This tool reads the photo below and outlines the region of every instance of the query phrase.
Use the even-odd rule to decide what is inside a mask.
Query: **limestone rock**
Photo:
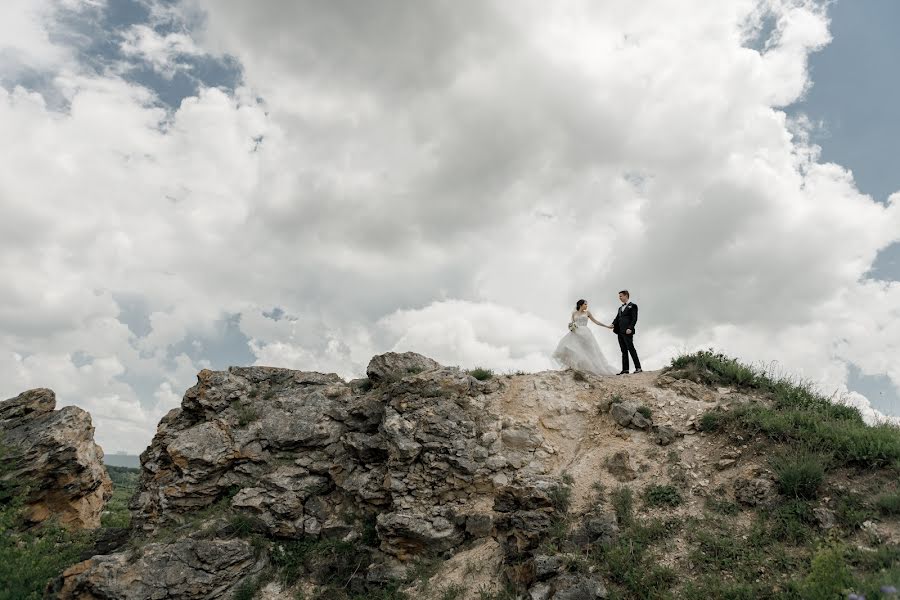
[[[620,425],[624,427],[630,427],[638,429],[647,429],[652,426],[652,420],[640,412],[642,405],[632,401],[624,401],[611,404],[610,409],[610,416]]]
[[[654,441],[661,446],[667,446],[674,442],[679,436],[678,432],[672,427],[665,425],[653,425]]]
[[[562,556],[558,555],[551,556],[543,555],[538,555],[533,558],[534,568],[534,572],[535,578],[539,581],[544,581],[556,575],[563,569],[564,563]]]
[[[410,375],[433,370],[440,369],[441,365],[434,360],[413,352],[396,353],[390,352],[373,357],[368,365],[366,373],[370,380],[378,382],[388,380],[399,379]]]
[[[832,529],[837,523],[836,513],[833,511],[824,507],[818,507],[813,510],[813,514],[819,527],[824,530]]]
[[[750,506],[771,506],[777,499],[777,493],[774,483],[768,479],[757,477],[744,477],[735,480],[734,487],[735,499],[741,503]]]
[[[610,416],[621,426],[626,427],[631,424],[632,417],[636,413],[638,406],[635,402],[625,401],[612,404],[610,408]]]
[[[583,575],[567,573],[556,578],[552,582],[554,593],[550,596],[551,600],[594,600],[608,598],[608,592],[605,586],[597,579],[593,577]]]
[[[112,598],[124,600],[143,600],[153,598],[179,600],[215,599],[228,597],[243,580],[260,572],[265,566],[264,559],[256,557],[250,542],[239,539],[222,540],[185,539],[169,544],[151,543],[141,549],[140,556],[133,562],[123,553],[95,557],[72,566],[51,584],[48,596],[60,598]]]
[[[69,406],[55,412],[55,395],[51,390],[42,388],[27,391],[14,398],[0,402],[0,441],[6,448],[7,456],[3,459],[9,461],[13,468],[5,475],[8,479],[31,483],[31,488],[26,501],[25,521],[35,524],[56,516],[62,525],[74,529],[99,527],[102,509],[112,494],[112,483],[102,462],[104,452],[93,440],[94,429],[90,415],[79,407]]]
[[[666,387],[683,396],[702,401],[712,403],[717,400],[717,396],[715,392],[707,387],[690,380],[684,379],[677,379],[666,376],[661,376],[658,380],[658,384],[662,387]]]
[[[630,457],[628,452],[623,450],[615,453],[608,458],[606,462],[607,470],[618,480],[624,482],[634,480],[637,476],[636,472],[631,463]]]
[[[377,517],[377,530],[382,542],[381,549],[403,560],[427,553],[437,554],[457,545],[463,541],[463,533],[448,520],[442,517],[431,517],[423,514],[407,513],[387,513]]]

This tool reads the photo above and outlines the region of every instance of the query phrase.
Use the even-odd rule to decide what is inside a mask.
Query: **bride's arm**
[[[596,324],[606,328],[611,329],[613,325],[606,325],[602,323],[601,323],[595,319],[590,311],[588,311],[588,318]]]

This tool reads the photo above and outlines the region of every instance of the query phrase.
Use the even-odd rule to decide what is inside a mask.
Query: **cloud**
[[[754,363],[773,360],[834,390],[846,383],[848,361],[900,384],[900,371],[886,358],[900,351],[898,284],[864,279],[879,251],[900,239],[900,204],[880,204],[859,193],[846,168],[821,162],[803,119],[789,120],[782,110],[810,88],[807,55],[829,42],[827,15],[818,3],[798,1],[649,2],[639,7],[592,3],[394,2],[366,8],[354,3],[199,1],[154,7],[149,24],[130,27],[122,39],[124,55],[168,75],[188,69],[198,55],[233,56],[243,66],[244,84],[232,92],[207,86],[172,109],[158,106],[154,91],[110,72],[74,68],[45,35],[53,15],[30,18],[32,54],[56,69],[52,86],[68,100],[62,112],[26,84],[0,87],[0,157],[5,167],[0,176],[0,331],[8,396],[40,381],[63,382],[64,357],[82,350],[110,368],[74,378],[66,396],[86,405],[110,404],[100,434],[117,449],[149,441],[155,420],[193,380],[202,357],[222,318],[240,313],[239,328],[258,363],[360,375],[372,354],[390,349],[423,351],[446,363],[509,370],[545,369],[576,298],[587,297],[597,318],[612,318],[618,289],[628,287],[641,307],[638,347],[648,368],[660,368],[675,352],[714,345]],[[123,298],[139,298],[149,329],[132,332]],[[766,19],[775,25],[761,52],[747,46]],[[140,395],[130,377],[153,379]],[[601,338],[612,363],[617,348]]]
[[[168,78],[172,78],[179,69],[187,66],[180,60],[187,56],[195,56],[201,53],[190,36],[184,33],[168,33],[164,35],[145,25],[133,25],[124,35],[120,46],[123,54],[127,56],[136,57],[147,62],[155,70]]]

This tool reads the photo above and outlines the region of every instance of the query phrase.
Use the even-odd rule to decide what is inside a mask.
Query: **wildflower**
[[[891,585],[885,585],[880,588],[881,593],[886,594],[897,594],[898,592],[897,588],[895,586]]]

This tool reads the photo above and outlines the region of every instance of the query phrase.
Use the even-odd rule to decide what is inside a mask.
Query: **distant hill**
[[[139,456],[127,454],[108,454],[104,456],[103,461],[106,466],[114,466],[134,468],[140,468],[140,463]]]

